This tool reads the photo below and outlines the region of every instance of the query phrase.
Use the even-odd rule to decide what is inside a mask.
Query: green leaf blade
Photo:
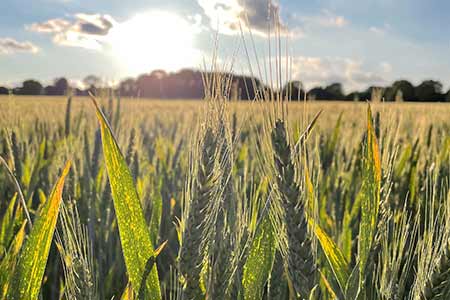
[[[16,264],[19,253],[26,236],[25,231],[25,226],[27,221],[23,221],[22,225],[16,234],[10,246],[9,250],[2,259],[0,265],[0,299],[5,299],[8,290],[8,286],[12,278],[13,274]]]
[[[252,243],[249,256],[244,266],[244,270],[242,282],[244,293],[244,300],[257,300],[261,299],[265,284],[269,278],[275,256],[275,239],[271,221],[267,215],[262,221],[258,229],[255,237]]]
[[[14,222],[14,208],[16,203],[17,197],[17,193],[15,193],[8,205],[5,213],[2,218],[0,222],[0,244],[3,248],[0,250],[6,249],[11,239],[13,234]]]
[[[53,189],[50,196],[41,211],[40,215],[35,223],[23,250],[20,255],[18,263],[15,269],[8,293],[7,299],[12,300],[37,299],[41,288],[41,285],[56,225],[61,201],[65,178],[70,170],[70,162],[68,162],[65,167],[61,175]]]
[[[123,253],[128,274],[134,291],[142,299],[161,299],[161,295],[156,264],[152,263],[149,271],[148,266],[154,259],[154,251],[149,232],[131,173],[129,170],[123,155],[114,137],[111,129],[104,115],[94,101],[96,106],[98,119],[100,124],[104,156],[110,183],[113,200],[119,227],[119,232]]]
[[[150,234],[153,245],[157,245],[158,243],[160,226],[162,217],[162,209],[163,203],[161,193],[161,189],[162,183],[160,183],[157,191],[154,195],[152,201],[152,209],[150,225]]]
[[[371,109],[369,104],[367,114],[368,121],[367,124],[367,142],[365,155],[363,181],[361,189],[358,196],[361,201],[361,218],[358,245],[358,252],[360,264],[360,281],[364,280],[364,275],[372,244],[377,224],[378,213],[380,200],[381,176],[381,166],[380,155],[377,140],[373,126]]]
[[[344,293],[347,282],[350,275],[349,265],[340,249],[322,228],[317,224],[313,224],[314,231],[317,238],[331,267],[336,279],[339,284],[341,288],[341,292]]]

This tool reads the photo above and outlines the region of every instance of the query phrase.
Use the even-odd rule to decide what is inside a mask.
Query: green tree
[[[428,80],[424,81],[419,85],[415,88],[415,94],[417,98],[417,100],[422,101],[437,101],[442,100],[442,92],[443,84],[438,81],[431,80]]]
[[[415,88],[414,87],[409,81],[405,80],[398,80],[393,83],[391,87],[387,88],[384,96],[386,101],[395,101],[396,95],[400,94],[401,92],[402,98],[406,101],[412,101],[416,100],[415,92]]]
[[[342,85],[341,83],[332,83],[325,88],[325,92],[328,93],[328,94],[330,98],[329,100],[340,100],[344,99],[344,95]]]
[[[298,81],[290,81],[284,86],[283,90],[283,94],[284,96],[289,98],[289,100],[299,101],[304,100],[305,95],[305,91],[302,82]]]
[[[0,95],[8,95],[9,93],[9,89],[5,87],[1,86],[0,89]]]
[[[24,80],[21,90],[21,94],[26,95],[38,95],[42,94],[43,86],[38,81],[34,80],[26,80],[25,82]]]
[[[55,91],[57,95],[64,95],[67,93],[69,86],[68,80],[66,78],[62,77],[62,78],[55,79],[54,88],[55,86]]]

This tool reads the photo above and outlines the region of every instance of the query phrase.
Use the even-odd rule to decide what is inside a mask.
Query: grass
[[[98,112],[89,98],[0,97],[0,154],[18,182],[13,181],[6,167],[0,166],[0,295],[12,299],[88,299],[302,299],[447,299],[450,294],[449,258],[450,182],[450,106],[443,104],[373,103],[370,108],[364,103],[308,102],[304,103],[229,103],[224,101],[219,88],[205,101],[122,99],[98,99]],[[66,177],[60,210],[61,194],[51,192],[69,158],[73,163]],[[300,138],[310,123],[308,140]],[[316,122],[311,123],[318,111],[322,111]],[[27,212],[33,226],[27,227]]]

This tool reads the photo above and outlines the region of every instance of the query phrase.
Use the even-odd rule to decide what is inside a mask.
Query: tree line
[[[333,83],[324,87],[315,87],[307,91],[300,81],[292,81],[286,84],[281,92],[283,96],[292,100],[336,100],[359,101],[373,100],[398,101],[450,102],[450,91],[444,92],[442,83],[434,80],[426,80],[416,86],[406,80],[399,80],[388,86],[372,86],[363,91],[356,91],[346,94],[341,83]],[[124,97],[133,97],[167,99],[199,99],[204,97],[205,78],[211,77],[212,73],[206,74],[195,70],[185,69],[177,72],[169,73],[162,70],[157,70],[147,74],[143,74],[135,78],[126,78],[114,87],[114,92]],[[110,88],[105,86],[99,77],[90,74],[83,81],[84,89],[76,88],[71,88],[67,79],[62,77],[54,80],[53,84],[44,86],[38,81],[33,79],[23,81],[22,86],[11,89],[0,87],[0,94],[31,95],[66,95],[70,89],[71,94],[83,96],[91,92],[95,94]],[[259,79],[240,75],[222,74],[223,75],[230,75],[232,79],[228,97],[232,99],[245,100],[254,99],[260,92],[270,91],[270,87],[262,83]]]

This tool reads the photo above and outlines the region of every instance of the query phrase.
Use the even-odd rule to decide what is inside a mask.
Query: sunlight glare
[[[194,25],[177,15],[169,12],[154,11],[148,13],[137,15],[133,18],[119,25],[110,32],[110,41],[113,53],[121,65],[130,73],[134,75],[144,72],[148,72],[157,69],[163,69],[169,71],[174,71],[184,67],[194,67],[199,64],[200,52],[193,45],[194,36],[196,32]]]

